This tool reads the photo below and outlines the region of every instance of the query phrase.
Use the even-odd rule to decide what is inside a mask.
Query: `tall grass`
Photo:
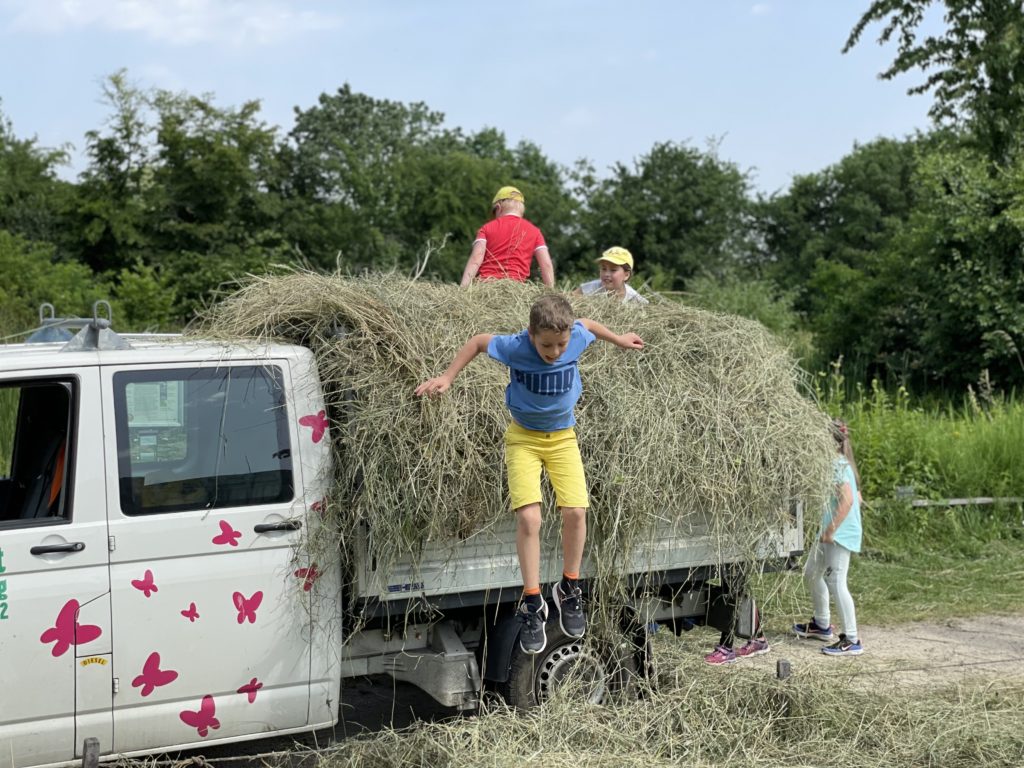
[[[889,391],[876,380],[869,387],[857,386],[849,396],[840,364],[836,363],[830,372],[819,373],[816,381],[819,400],[830,415],[842,417],[849,423],[851,438],[863,485],[865,499],[888,499],[898,495],[898,489],[907,488],[917,497],[929,498],[1000,497],[1024,497],[1024,404],[1011,395],[996,394],[983,385],[976,392],[970,388],[959,403],[949,401],[926,403],[917,402],[903,386]]]
[[[18,388],[0,388],[0,477],[7,477],[10,471],[10,467],[20,391]]]
[[[1024,583],[1019,577],[1024,548],[1024,505],[1015,502],[986,505],[913,507],[909,496],[930,499],[993,497],[1024,497],[1024,404],[1013,396],[995,394],[985,385],[967,391],[959,402],[919,400],[903,388],[887,389],[875,381],[869,386],[848,387],[839,363],[816,377],[817,396],[826,411],[847,421],[863,487],[864,550],[851,569],[850,582],[865,620],[882,623],[1006,612],[1024,603]],[[785,616],[808,601],[800,583],[785,582],[770,608]],[[817,515],[811,515],[809,535],[816,535]]]

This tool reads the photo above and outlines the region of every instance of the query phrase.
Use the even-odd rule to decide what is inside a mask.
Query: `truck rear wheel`
[[[533,655],[524,652],[517,641],[513,647],[508,680],[498,688],[508,704],[521,709],[534,707],[545,702],[564,686],[575,686],[587,703],[606,703],[619,697],[636,696],[638,691],[639,671],[636,649],[622,637],[613,642],[587,636],[577,639],[565,635],[557,621],[547,623],[548,642],[544,652]]]

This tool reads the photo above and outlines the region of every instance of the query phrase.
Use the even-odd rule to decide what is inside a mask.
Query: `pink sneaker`
[[[712,665],[720,665],[733,663],[738,660],[737,654],[731,649],[719,644],[712,653],[704,657],[705,662]]]
[[[762,655],[767,653],[771,650],[768,641],[764,638],[757,638],[749,641],[742,647],[735,651],[735,656],[739,658],[745,658]]]

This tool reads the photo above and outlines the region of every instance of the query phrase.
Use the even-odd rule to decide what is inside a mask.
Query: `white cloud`
[[[772,10],[771,5],[767,3],[757,3],[752,6],[750,11],[752,15],[765,15],[769,14]]]
[[[101,0],[0,0],[0,8],[12,17],[15,28],[56,33],[71,29],[96,28],[143,35],[151,39],[176,45],[188,45],[211,42],[238,46],[247,44],[266,45],[303,33],[335,28],[340,24],[340,17],[294,8],[298,4],[276,0]]]

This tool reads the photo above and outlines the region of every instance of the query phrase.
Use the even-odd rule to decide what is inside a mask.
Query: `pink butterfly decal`
[[[263,683],[258,681],[258,679],[253,677],[250,682],[237,689],[237,693],[243,693],[247,694],[249,703],[254,703],[256,699],[257,691],[263,687]]]
[[[314,444],[319,443],[323,438],[328,426],[328,422],[324,410],[320,410],[316,415],[307,415],[300,418],[299,423],[304,426],[312,428],[312,440]]]
[[[301,568],[293,572],[295,576],[303,580],[303,590],[307,592],[311,590],[315,582],[322,574],[318,570],[316,563],[314,563],[308,568]]]
[[[52,656],[57,657],[61,656],[73,645],[83,645],[92,641],[101,636],[102,632],[100,626],[77,623],[77,616],[80,605],[77,600],[72,599],[66,602],[59,612],[54,626],[44,631],[40,637],[40,642],[47,644],[53,641]]]
[[[132,680],[132,687],[142,687],[141,696],[145,697],[151,694],[155,688],[166,685],[178,678],[178,671],[160,669],[160,653],[154,652],[149,655],[143,667],[142,673]]]
[[[219,545],[229,545],[233,547],[238,547],[238,539],[242,536],[241,532],[236,530],[225,520],[220,520],[219,524],[221,532],[212,539],[212,543]]]
[[[150,598],[151,594],[159,591],[154,582],[152,570],[146,569],[143,580],[132,580],[131,585],[135,588],[143,592],[146,598]]]
[[[197,610],[196,604],[193,602],[191,602],[188,610],[180,611],[181,615],[189,619],[190,623],[194,623],[200,616]]]
[[[208,734],[210,729],[217,729],[221,726],[215,715],[215,703],[213,697],[207,694],[202,699],[199,711],[184,710],[179,713],[180,719],[188,726],[196,728],[199,736],[205,738]]]
[[[237,623],[242,624],[246,619],[251,624],[256,622],[256,611],[259,607],[262,601],[263,595],[262,591],[258,591],[253,594],[251,598],[245,598],[243,594],[239,592],[233,592],[233,601],[238,612]]]

